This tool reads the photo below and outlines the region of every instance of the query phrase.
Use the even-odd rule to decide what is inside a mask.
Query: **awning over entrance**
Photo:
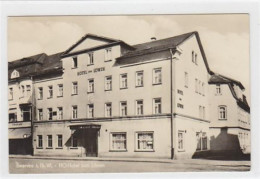
[[[76,124],[74,125],[70,125],[70,127],[69,125],[70,129],[98,129],[98,131],[101,127],[101,125],[95,124]]]
[[[31,128],[18,128],[16,129],[9,129],[9,139],[22,139],[29,138],[31,135]]]

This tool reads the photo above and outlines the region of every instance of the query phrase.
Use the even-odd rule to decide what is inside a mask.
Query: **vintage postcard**
[[[249,171],[251,164],[250,160],[251,146],[250,118],[249,37],[249,14],[191,14],[189,15],[150,15],[102,16],[37,16],[9,17],[7,23],[8,29],[8,109],[9,172],[13,174],[56,173],[97,173],[203,171]]]

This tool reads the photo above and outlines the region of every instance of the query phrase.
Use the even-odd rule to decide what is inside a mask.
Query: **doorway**
[[[98,130],[92,129],[86,129],[88,130],[84,130],[83,135],[84,135],[83,137],[84,141],[85,153],[87,157],[97,157],[98,155]]]

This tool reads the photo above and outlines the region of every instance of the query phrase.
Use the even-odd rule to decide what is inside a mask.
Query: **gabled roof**
[[[238,81],[228,77],[215,73],[212,75],[211,76],[209,80],[209,84],[224,84],[233,83],[237,85],[243,90],[245,89],[241,82]]]
[[[193,35],[195,35],[198,42],[199,47],[204,61],[207,69],[210,74],[211,74],[204,50],[201,43],[199,35],[197,31],[196,31],[176,36],[164,39],[153,41],[141,44],[134,45],[132,46],[136,49],[128,52],[122,56],[118,58],[115,65],[124,65],[126,64],[139,62],[140,61],[136,61],[132,60],[136,57],[153,53],[170,49],[176,49],[178,45],[179,45]],[[131,58],[131,62],[127,59]]]
[[[94,48],[98,48],[102,47],[105,48],[105,47],[110,45],[113,44],[121,44],[127,47],[132,49],[133,47],[124,42],[124,41],[116,39],[100,36],[96,36],[98,35],[88,33],[79,40],[69,48],[65,51],[63,51],[65,52],[61,55],[65,57],[69,55],[67,54],[71,54],[69,53],[84,41],[84,40],[88,38],[90,39],[97,40],[105,42],[109,43],[108,44],[102,45],[100,46],[87,49],[85,49],[78,51],[72,53],[72,54],[76,54],[87,51],[94,50],[96,49]]]

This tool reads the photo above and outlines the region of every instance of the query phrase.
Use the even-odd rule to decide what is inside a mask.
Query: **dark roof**
[[[197,39],[199,47],[200,47],[201,53],[207,69],[210,74],[211,72],[209,68],[204,50],[202,46],[198,32],[194,31],[195,32],[192,32],[176,36],[164,39],[153,41],[141,44],[134,45],[132,46],[136,49],[131,51],[130,51],[118,58],[115,65],[123,65],[131,63],[135,63],[135,61],[133,59],[134,57],[141,56],[153,53],[170,49],[177,49],[175,48],[186,40],[193,35],[195,35]],[[132,58],[130,61],[130,57]]]
[[[88,33],[79,40],[65,51],[63,51],[65,52],[61,55],[65,57],[70,55],[67,54],[70,54],[71,51],[80,44],[86,39],[88,38],[96,40],[100,40],[106,42],[110,43],[108,44],[103,45],[99,46],[101,47],[111,44],[121,44],[127,47],[128,48],[134,49],[133,48],[133,47],[124,42],[124,41],[116,39],[100,36],[96,36],[98,35]],[[72,53],[73,55],[76,54],[83,52],[87,51],[85,50],[91,51],[89,50],[93,50],[97,47],[92,47],[94,48],[85,49],[77,51]]]
[[[10,62],[8,62],[8,78],[10,81],[11,77],[11,73],[15,70],[19,72],[19,78],[14,78],[16,79],[28,77],[35,76],[42,74],[58,71],[58,70],[62,69],[62,64],[60,60],[61,59],[60,56],[62,53],[58,53],[56,54],[55,54],[48,56],[45,54],[40,54],[33,56],[24,58]]]
[[[228,77],[218,74],[214,73],[213,76],[212,74],[209,80],[209,84],[224,84],[233,83],[237,85],[243,90],[245,89],[241,82],[238,81]]]

